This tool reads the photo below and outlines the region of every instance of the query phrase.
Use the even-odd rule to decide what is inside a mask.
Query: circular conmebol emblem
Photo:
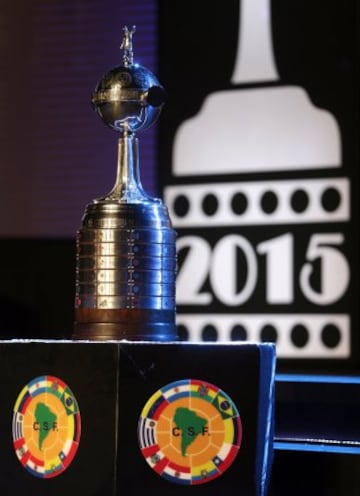
[[[236,457],[240,447],[242,435],[242,427],[239,413],[234,403],[226,393],[212,384],[197,379],[187,379],[168,384],[153,394],[144,407],[141,414],[138,425],[138,435],[141,452],[152,469],[164,478],[179,484],[192,485],[206,483],[222,475],[232,463]]]
[[[18,396],[14,408],[12,429],[14,449],[21,464],[34,476],[45,479],[57,476],[67,468],[75,456],[79,444],[81,429],[81,419],[77,402],[70,388],[61,380],[53,376],[45,375],[36,378],[27,384]]]

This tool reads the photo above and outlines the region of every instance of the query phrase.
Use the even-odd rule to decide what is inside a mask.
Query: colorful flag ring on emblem
[[[45,479],[52,478],[66,470],[76,454],[80,439],[81,431],[81,419],[78,404],[71,390],[61,379],[49,375],[45,375],[36,378],[27,384],[22,390],[15,403],[12,424],[13,444],[17,458],[26,470],[34,476]]]
[[[236,406],[226,393],[212,384],[197,379],[187,379],[170,383],[153,394],[145,405],[141,413],[138,424],[138,438],[141,451],[146,461],[151,468],[162,477],[174,483],[185,485],[195,485],[209,482],[220,476],[228,469],[235,459],[239,451],[242,437],[242,426],[240,416]]]

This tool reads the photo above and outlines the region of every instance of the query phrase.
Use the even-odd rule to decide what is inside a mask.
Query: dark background
[[[156,42],[156,2],[148,0],[137,1],[99,0],[18,0],[1,2],[0,9],[0,323],[0,338],[24,337],[53,338],[72,337],[75,282],[75,236],[87,204],[110,191],[115,181],[118,135],[103,124],[91,107],[91,97],[97,83],[109,69],[121,63],[120,47],[124,25],[137,25],[137,32],[134,38],[134,48],[137,61],[155,72],[157,63]],[[157,191],[155,140],[155,127],[141,134],[140,140],[141,178],[145,190],[151,195]]]

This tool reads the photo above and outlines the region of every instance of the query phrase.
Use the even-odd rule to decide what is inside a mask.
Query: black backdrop
[[[300,274],[313,235],[340,233],[343,240],[339,249],[351,273],[347,288],[336,301],[318,304],[305,297],[297,281],[294,282],[294,299],[290,304],[273,305],[265,301],[265,267],[264,258],[257,256],[258,279],[251,297],[239,306],[228,306],[211,286],[210,272],[200,280],[197,296],[210,292],[212,302],[202,306],[188,298],[178,304],[179,321],[186,324],[179,325],[184,339],[191,337],[191,315],[204,316],[204,326],[200,334],[204,340],[218,338],[216,322],[211,323],[211,314],[342,315],[350,316],[350,352],[341,356],[330,356],[342,338],[333,324],[324,328],[321,335],[324,353],[320,350],[316,357],[305,351],[312,333],[295,323],[292,331],[291,353],[280,354],[281,365],[292,370],[304,370],[309,368],[334,370],[357,369],[359,364],[359,98],[358,98],[358,41],[359,11],[357,1],[342,2],[339,0],[311,2],[274,0],[271,3],[271,27],[278,80],[234,85],[230,81],[234,63],[242,1],[231,0],[219,5],[201,1],[159,1],[159,76],[168,93],[168,102],[159,123],[160,172],[165,199],[167,198],[180,241],[187,236],[205,241],[211,250],[228,234],[243,235],[254,248],[261,242],[287,233],[294,237],[294,274]],[[339,168],[315,166],[306,170],[287,170],[257,173],[192,174],[191,176],[173,174],[173,142],[180,125],[200,112],[206,96],[217,92],[267,87],[303,86],[313,106],[328,111],[340,126],[341,158]],[[301,185],[302,181],[344,178],[350,184],[350,213],[347,219],[329,223],[318,221],[314,223],[271,223],[269,225],[249,224],[228,227],[212,220],[221,199],[207,192],[208,204],[202,206],[209,220],[207,226],[186,222],[186,212],[191,208],[192,195],[185,188],[208,185],[208,191],[218,183],[295,180]],[[316,258],[313,265],[311,284],[317,293],[325,290],[321,287],[321,260]],[[179,274],[184,271],[192,246],[179,250]],[[278,340],[279,332],[269,325],[261,334],[262,339]],[[216,124],[220,129],[227,124],[227,114],[231,109],[225,109]],[[240,338],[246,338],[246,329],[240,329]],[[238,265],[246,265],[238,252]],[[199,146],[206,146],[206,141],[199,137]],[[245,282],[238,276],[237,289]]]

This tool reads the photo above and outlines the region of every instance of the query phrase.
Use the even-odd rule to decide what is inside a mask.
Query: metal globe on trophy
[[[146,68],[134,63],[133,44],[134,28],[124,27],[121,48],[123,52],[123,64],[115,67],[105,74],[97,85],[92,98],[93,107],[104,123],[121,135],[118,141],[118,157],[116,183],[109,194],[87,205],[77,237],[75,322],[73,338],[77,339],[104,340],[114,339],[170,341],[176,339],[175,310],[176,249],[175,245],[176,233],[172,228],[167,209],[161,200],[147,195],[141,185],[139,164],[137,131],[146,129],[157,120],[165,99],[165,92],[155,76]]]

